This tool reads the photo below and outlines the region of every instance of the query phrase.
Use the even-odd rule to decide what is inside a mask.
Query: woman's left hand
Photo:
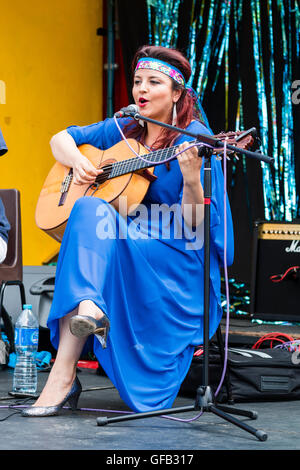
[[[188,142],[184,142],[178,146],[178,151],[184,152],[177,156],[177,159],[183,176],[184,182],[188,184],[199,184],[200,180],[200,172],[202,165],[202,157],[198,157],[198,150],[195,146],[187,148],[192,144]]]
[[[179,145],[178,150],[184,152],[177,156],[177,157],[183,177],[184,186],[183,184],[182,207],[182,212],[185,222],[190,226],[194,227],[202,223],[203,217],[203,210],[198,211],[197,207],[203,208],[203,190],[200,178],[200,172],[202,164],[202,157],[198,157],[198,150],[195,146],[188,148],[191,144],[185,141],[183,144]]]

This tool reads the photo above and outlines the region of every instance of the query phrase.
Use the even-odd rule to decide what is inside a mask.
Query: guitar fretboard
[[[157,164],[162,164],[167,158],[169,162],[170,161],[175,158],[176,151],[178,150],[178,146],[169,147],[164,149],[157,150],[141,156],[143,158],[135,157],[134,158],[116,162],[110,165],[109,166],[110,173],[108,179],[114,178],[118,176],[136,171],[142,169],[151,167]]]

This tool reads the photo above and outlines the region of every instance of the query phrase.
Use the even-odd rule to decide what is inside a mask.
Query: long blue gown
[[[100,199],[87,196],[81,198],[76,202],[70,215],[62,242],[57,266],[54,298],[48,320],[53,345],[57,348],[59,341],[59,318],[69,313],[84,299],[93,300],[109,318],[111,326],[106,350],[102,348],[97,338],[92,335],[94,353],[123,400],[132,410],[141,412],[171,407],[191,363],[194,347],[203,343],[203,285],[204,279],[203,224],[196,230],[183,230],[180,237],[175,234],[183,219],[179,209],[182,197],[183,179],[177,159],[170,162],[170,170],[163,164],[155,167],[156,180],[152,182],[144,200],[142,210],[131,217],[122,218],[112,206]],[[220,301],[220,275],[219,266],[223,264],[224,244],[224,216],[223,174],[220,162],[213,157],[212,162],[210,310],[210,337],[214,334],[222,316]],[[68,131],[78,145],[86,143],[105,150],[122,139],[113,119],[83,127],[71,126]],[[233,232],[230,208],[227,200],[227,262],[229,266],[233,259]],[[163,217],[150,219],[150,206],[161,208],[163,203],[168,206],[176,207],[174,211],[165,211]],[[193,121],[188,128],[192,132],[205,134],[209,132],[199,121]],[[176,144],[193,139],[182,135],[177,139]],[[203,165],[201,175],[203,184]],[[125,123],[120,119],[121,127]]]

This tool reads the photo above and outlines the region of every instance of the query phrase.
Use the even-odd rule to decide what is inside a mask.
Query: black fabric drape
[[[238,98],[237,87],[237,75],[238,65],[242,84],[244,129],[255,127],[259,130],[258,101],[253,50],[251,7],[250,2],[243,2],[243,9],[242,22],[240,26],[238,46],[231,37],[229,56],[230,77],[229,88],[229,118],[227,128],[225,122],[225,82],[224,67],[222,68],[215,90],[212,86],[216,64],[210,63],[208,70],[208,84],[202,98],[202,104],[214,133],[235,130]],[[250,282],[252,259],[251,254],[253,227],[255,220],[264,220],[264,205],[262,171],[260,163],[255,160],[241,158],[239,161],[232,161],[228,163],[228,194],[231,206],[235,231],[235,260],[233,265],[229,270],[230,275],[245,282]],[[116,0],[118,12],[120,34],[121,38],[129,93],[131,98],[130,64],[136,49],[149,41],[149,31],[146,0]],[[189,32],[193,0],[182,0],[179,8],[177,48],[184,52],[188,50]],[[205,27],[202,27],[196,41],[196,67],[200,65],[202,48],[205,40]],[[282,85],[279,77],[283,75],[279,72],[276,77],[276,89],[278,104],[280,110],[280,96]],[[299,189],[300,179],[299,150],[296,150],[296,180]],[[206,2],[203,12],[202,23],[206,23],[211,2]],[[295,144],[299,143],[299,121],[295,120],[296,127],[294,130]],[[282,65],[280,57],[276,58],[275,70],[281,70]],[[265,37],[263,54],[267,54],[267,37]],[[267,10],[263,7],[262,12],[262,25]],[[275,36],[276,50],[280,50],[280,44]],[[299,114],[300,104],[294,106],[295,113]],[[194,11],[194,18],[200,18],[200,12]],[[200,2],[195,2],[195,8],[199,10]],[[275,13],[274,20],[276,26],[279,21]],[[278,130],[282,124],[278,120]],[[196,68],[195,74],[196,80],[198,76]],[[272,148],[267,151],[272,155]],[[262,30],[263,38],[266,33]],[[229,21],[234,22],[232,16]],[[295,80],[300,78],[295,76]]]
[[[132,85],[131,68],[131,63],[135,53],[139,47],[148,44],[149,40],[147,9],[147,5],[146,0],[116,0],[116,11],[120,37],[122,46],[125,74],[126,73],[129,101],[132,102],[132,98],[131,89]]]

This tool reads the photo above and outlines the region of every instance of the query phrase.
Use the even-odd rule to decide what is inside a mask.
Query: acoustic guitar
[[[73,169],[56,162],[50,171],[44,183],[37,203],[35,217],[37,226],[57,241],[61,242],[68,219],[76,200],[83,196],[91,196],[100,198],[113,205],[118,211],[120,195],[127,197],[127,206],[132,213],[145,197],[150,184],[156,177],[153,173],[156,165],[164,163],[166,159],[170,160],[175,159],[179,145],[150,152],[134,139],[128,139],[127,141],[137,154],[142,156],[143,160],[135,155],[129,148],[124,140],[104,151],[87,144],[78,147],[82,154],[86,156],[95,167],[103,169],[103,173],[97,176],[94,183],[80,185],[72,183]],[[228,139],[228,144],[247,149],[255,143],[255,136],[249,131],[238,131],[218,134],[214,137],[220,140]],[[214,153],[222,153],[223,149],[215,148]]]

